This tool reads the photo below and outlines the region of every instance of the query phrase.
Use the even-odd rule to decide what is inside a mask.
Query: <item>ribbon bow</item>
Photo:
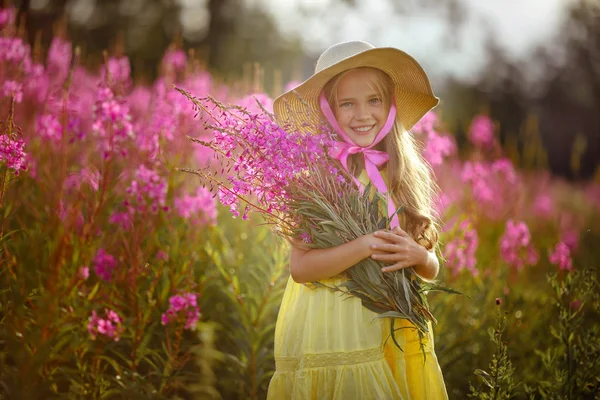
[[[321,109],[324,115],[332,127],[340,137],[344,139],[344,142],[338,141],[328,151],[329,156],[340,161],[344,169],[349,172],[347,164],[348,157],[353,154],[362,153],[364,157],[365,168],[368,176],[378,191],[383,194],[388,194],[388,189],[378,167],[385,164],[389,160],[389,156],[386,152],[373,149],[392,129],[396,114],[396,109],[393,100],[388,117],[384,125],[377,134],[374,140],[369,146],[365,147],[358,146],[339,125],[327,101],[323,92],[321,92],[319,100]],[[388,199],[388,217],[392,215],[391,227],[399,226],[398,216],[395,214],[396,208],[393,201],[390,196]],[[353,176],[353,179],[362,192],[365,188],[358,179]]]

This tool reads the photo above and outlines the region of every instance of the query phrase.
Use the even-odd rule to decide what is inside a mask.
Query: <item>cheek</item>
[[[352,117],[352,115],[350,111],[346,110],[339,110],[336,119],[340,125],[346,125],[351,121]]]

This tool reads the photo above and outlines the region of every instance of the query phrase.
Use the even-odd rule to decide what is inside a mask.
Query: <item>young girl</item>
[[[426,74],[414,59],[402,51],[391,48],[375,48],[368,43],[355,41],[338,44],[326,50],[318,60],[315,74],[291,92],[287,92],[275,100],[274,113],[282,122],[291,118],[301,122],[316,122],[304,111],[307,104],[325,117],[340,139],[338,149],[329,153],[364,185],[372,180],[377,190],[390,192],[393,203],[406,205],[393,231],[378,231],[333,248],[310,250],[297,241],[292,247],[290,259],[290,276],[282,302],[275,331],[275,353],[276,371],[269,385],[268,400],[291,399],[383,399],[424,400],[447,399],[446,389],[434,350],[433,330],[424,340],[424,357],[416,327],[403,318],[396,321],[396,337],[402,351],[389,339],[390,324],[388,319],[378,319],[376,314],[362,306],[359,298],[342,296],[327,289],[304,284],[317,281],[332,285],[344,282],[344,271],[368,256],[385,262],[384,273],[408,267],[425,279],[434,279],[440,269],[434,251],[437,244],[439,226],[433,214],[431,203],[435,188],[430,172],[408,130],[439,101],[433,94]]]

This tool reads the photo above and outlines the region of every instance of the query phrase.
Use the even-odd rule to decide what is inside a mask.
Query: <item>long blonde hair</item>
[[[389,156],[387,167],[389,189],[393,200],[396,206],[405,205],[404,211],[399,216],[401,227],[416,241],[429,250],[436,248],[439,239],[440,225],[439,217],[433,206],[433,201],[439,192],[439,188],[433,178],[433,172],[430,165],[421,154],[422,146],[409,132],[404,129],[397,118],[390,133],[376,146],[387,152]],[[370,84],[381,97],[384,106],[388,111],[391,105],[393,89],[393,82],[387,74],[375,68],[367,67],[358,68],[371,70],[375,72],[375,78]],[[328,82],[324,88],[325,95],[332,110],[337,110],[337,93],[340,80],[350,70],[338,74]],[[357,174],[364,166],[360,153],[352,158],[352,173]],[[401,116],[402,110],[397,110],[397,115]]]

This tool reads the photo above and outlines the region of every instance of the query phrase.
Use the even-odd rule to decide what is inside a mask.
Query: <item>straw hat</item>
[[[406,130],[411,129],[425,114],[439,103],[439,99],[434,95],[428,78],[425,72],[415,59],[406,53],[396,48],[376,48],[370,44],[362,41],[350,41],[337,44],[327,49],[318,59],[314,74],[300,85],[276,98],[273,105],[274,114],[280,122],[293,121],[311,124],[319,122],[319,113],[305,113],[306,107],[303,102],[307,103],[312,110],[320,110],[319,103],[319,97],[320,93],[328,81],[338,74],[347,70],[359,67],[371,67],[376,68],[388,74],[394,83],[396,107],[398,111],[398,118]]]

